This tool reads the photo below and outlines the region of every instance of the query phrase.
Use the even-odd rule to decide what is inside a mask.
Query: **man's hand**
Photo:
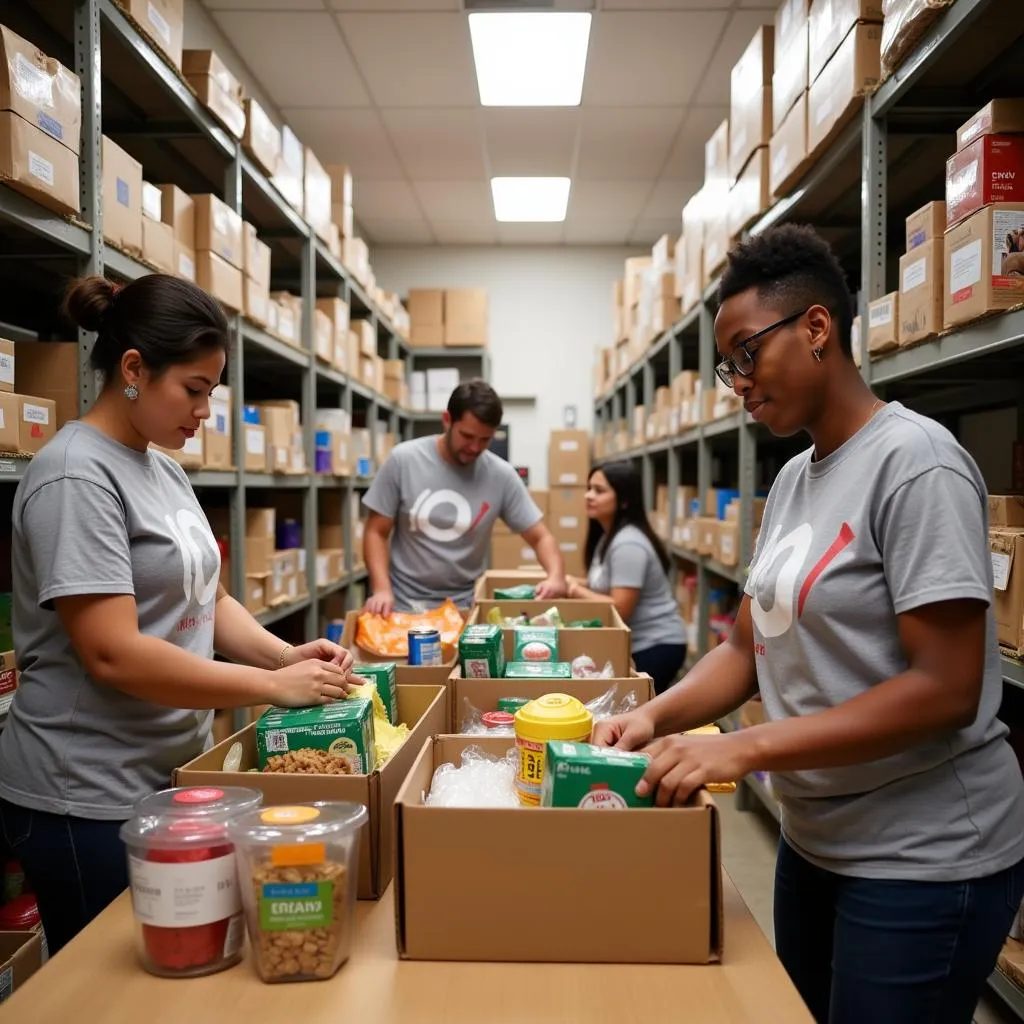
[[[394,609],[394,594],[389,590],[375,592],[367,601],[363,609],[368,613],[380,615],[386,617],[390,615]]]
[[[628,751],[635,751],[645,746],[654,739],[656,725],[649,713],[642,707],[631,712],[613,716],[598,722],[594,725],[591,741],[594,745]]]
[[[567,586],[565,578],[552,575],[543,580],[536,588],[535,592],[537,600],[545,600],[558,598],[567,596]]]
[[[753,763],[753,747],[744,734],[747,730],[718,735],[673,735],[656,740],[642,750],[653,759],[636,789],[637,796],[644,797],[656,789],[655,804],[660,807],[683,806],[695,790],[710,783],[725,783],[738,781],[755,767]]]
[[[572,575],[566,575],[566,596],[570,599],[574,599],[580,596],[581,581]]]

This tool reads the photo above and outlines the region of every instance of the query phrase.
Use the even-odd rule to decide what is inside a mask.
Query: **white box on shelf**
[[[455,368],[439,368],[427,370],[427,385],[426,389],[429,395],[433,396],[436,392],[446,392],[446,399],[458,385],[460,381],[459,369]]]

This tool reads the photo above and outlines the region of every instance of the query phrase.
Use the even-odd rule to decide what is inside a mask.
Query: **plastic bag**
[[[463,617],[454,603],[449,598],[442,605],[423,614],[394,612],[386,618],[377,614],[363,613],[359,615],[355,643],[363,651],[381,658],[404,659],[408,657],[408,630],[416,628],[438,629],[441,637],[443,659],[447,661],[454,657],[456,644],[464,626]]]
[[[536,592],[534,586],[530,584],[523,584],[505,588],[496,588],[494,592],[494,600],[530,601],[535,599]]]
[[[888,78],[903,62],[909,54],[919,43],[927,31],[947,7],[951,6],[954,0],[883,0],[884,19],[881,42],[881,62],[882,80]]]
[[[515,790],[515,779],[518,766],[518,756],[513,748],[500,760],[489,757],[478,747],[468,747],[462,753],[459,765],[444,763],[435,770],[425,802],[428,806],[485,808],[508,808],[521,806]]]
[[[489,624],[496,625],[506,628],[512,628],[518,625],[525,625],[530,624],[525,612],[517,616],[507,617],[503,615],[500,608],[491,608],[487,615],[487,621]]]
[[[559,628],[564,628],[564,623],[557,607],[553,606],[544,612],[530,619],[528,624],[532,626],[543,626]]]
[[[595,722],[615,715],[624,714],[635,709],[638,703],[636,692],[631,689],[616,703],[617,687],[612,686],[600,696],[584,704]],[[462,735],[483,736],[514,736],[514,726],[502,727],[490,727],[484,724],[483,717],[485,713],[475,706],[468,697],[464,697],[460,731]]]
[[[606,662],[602,670],[598,670],[596,664],[589,655],[581,655],[572,660],[571,666],[573,678],[614,678],[614,668],[610,660]]]
[[[347,698],[362,698],[371,700],[373,708],[373,720],[376,755],[375,766],[378,770],[383,767],[406,741],[411,730],[406,723],[392,724],[389,719],[387,711],[377,689],[376,683],[371,681],[354,689],[347,694]]]

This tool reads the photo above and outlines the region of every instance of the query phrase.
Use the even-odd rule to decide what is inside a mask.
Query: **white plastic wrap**
[[[616,702],[617,688],[612,686],[600,696],[585,704],[586,709],[590,712],[595,722],[616,715],[624,714],[635,709],[638,703],[636,692],[631,690],[621,700]],[[483,712],[473,704],[468,697],[463,697],[463,705],[461,734],[475,736],[497,736],[514,737],[514,726],[502,727],[489,727],[483,723]]]
[[[593,659],[588,655],[580,655],[571,662],[571,669],[573,678],[614,678],[614,668],[611,661],[607,661],[600,671]]]
[[[929,28],[938,18],[945,9],[952,5],[955,0],[883,0],[884,20],[881,43],[881,67],[883,80],[889,77],[921,40]]]
[[[479,747],[468,747],[462,753],[460,766],[449,763],[442,764],[435,771],[425,802],[428,806],[482,808],[521,807],[514,785],[519,760],[514,749],[509,750],[503,759],[497,760],[486,755]]]

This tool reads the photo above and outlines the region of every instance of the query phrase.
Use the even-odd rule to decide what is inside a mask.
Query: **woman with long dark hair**
[[[686,632],[668,581],[670,561],[663,544],[653,532],[645,512],[641,476],[633,462],[618,461],[594,470],[589,477],[586,499],[589,529],[586,547],[588,570],[587,586],[570,576],[568,583],[569,598],[610,599],[632,632],[632,653],[637,669],[652,676],[658,694],[671,687],[686,658]]]

